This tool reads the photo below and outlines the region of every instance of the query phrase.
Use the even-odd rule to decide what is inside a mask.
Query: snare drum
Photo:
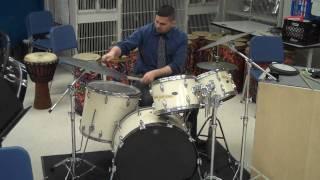
[[[114,132],[112,148],[115,153],[114,163],[114,167],[116,170],[115,175],[116,179],[123,180],[177,180],[188,179],[194,174],[197,167],[197,160],[198,154],[192,139],[188,134],[186,127],[182,119],[175,116],[158,116],[154,115],[151,108],[145,108],[131,113],[121,120]]]
[[[130,112],[134,111],[137,107],[140,96],[140,92],[137,88],[120,83],[111,81],[94,81],[89,83],[87,87],[83,113],[82,118],[80,129],[81,133],[85,136],[94,140],[101,142],[105,142],[110,143],[112,139],[112,135],[115,128],[115,124],[119,121]]]
[[[151,89],[152,90],[151,94],[153,98],[154,102],[153,104],[154,112],[157,115],[178,112],[189,109],[198,108],[199,106],[199,101],[193,89],[196,85],[196,77],[187,75],[178,75],[176,76],[171,76],[159,79],[153,82]]]
[[[197,76],[197,80],[200,84],[205,85],[212,84],[214,88],[213,93],[210,93],[214,95],[219,95],[222,101],[225,101],[231,98],[236,95],[236,87],[233,81],[232,77],[231,73],[230,75],[227,71],[208,71],[208,72],[201,74]]]
[[[52,80],[54,75],[55,70],[58,62],[57,57],[55,54],[46,52],[37,52],[28,54],[24,57],[24,61],[26,65],[27,69],[28,72],[32,81],[35,82],[36,88],[35,86],[35,91],[34,108],[39,109],[46,109],[50,107],[51,107],[51,102],[48,85],[48,82]]]
[[[82,72],[80,68],[75,68],[74,72],[75,76],[75,78],[78,78],[81,74],[82,76],[75,84],[75,110],[78,114],[82,115],[84,102],[85,96],[85,88],[89,82],[93,81],[94,80],[101,80],[101,75],[94,72],[86,73],[82,75]],[[98,61],[101,57],[100,55],[92,53],[80,53],[74,55],[73,58],[85,61]]]

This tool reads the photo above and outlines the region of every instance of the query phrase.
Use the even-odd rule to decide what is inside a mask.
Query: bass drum
[[[114,164],[116,171],[114,175],[116,180],[181,180],[189,178],[196,172],[197,164],[197,151],[191,137],[186,133],[186,129],[182,119],[177,116],[172,115],[168,116],[157,116],[153,114],[152,108],[145,108],[127,115],[119,124],[114,133],[112,146],[115,153]]]

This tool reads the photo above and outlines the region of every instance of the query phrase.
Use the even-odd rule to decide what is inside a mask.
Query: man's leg
[[[137,87],[141,92],[141,100],[139,102],[139,106],[142,107],[147,107],[152,106],[153,100],[152,95],[151,97],[149,85],[146,85],[138,81],[135,81],[133,84],[133,86]]]

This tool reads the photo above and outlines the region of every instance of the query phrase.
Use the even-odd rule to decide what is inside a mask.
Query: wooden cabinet
[[[320,180],[320,91],[307,88],[296,87],[284,85],[261,82],[259,85],[257,104],[255,132],[253,155],[253,166],[263,174],[273,180]]]

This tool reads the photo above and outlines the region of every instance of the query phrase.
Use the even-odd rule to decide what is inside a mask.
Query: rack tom
[[[153,106],[154,110],[154,114],[158,115],[165,114],[177,113],[186,110],[195,108],[199,108],[199,101],[195,92],[194,93],[194,88],[196,85],[196,77],[187,75],[178,75],[176,76],[172,76],[161,78],[157,80],[152,83],[151,92],[154,101]]]

